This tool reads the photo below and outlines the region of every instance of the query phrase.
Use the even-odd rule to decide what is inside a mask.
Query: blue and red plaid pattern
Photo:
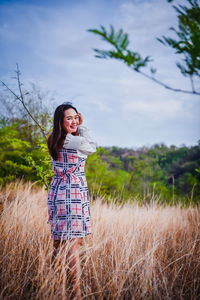
[[[77,150],[63,148],[59,151],[59,155],[57,160],[52,159],[52,164],[55,174],[52,180],[48,194],[48,211],[49,217],[48,221],[51,226],[51,236],[56,240],[84,237],[91,233],[91,225],[89,201],[89,195],[87,183],[85,175],[85,163],[86,159],[78,156],[77,154]]]

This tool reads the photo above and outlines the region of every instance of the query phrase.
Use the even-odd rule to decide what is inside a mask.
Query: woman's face
[[[70,133],[70,134],[74,132],[76,132],[77,128],[79,124],[79,116],[75,110],[71,108],[68,109],[64,111],[63,128],[66,132],[66,133]]]

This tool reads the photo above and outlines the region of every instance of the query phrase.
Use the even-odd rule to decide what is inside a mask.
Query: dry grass
[[[93,234],[84,239],[84,244],[81,250],[82,280],[82,291],[83,299],[193,299],[197,299],[200,294],[200,208],[181,209],[180,207],[139,207],[135,204],[127,204],[122,208],[114,205],[109,207],[98,198],[91,206]],[[49,226],[47,222],[47,204],[46,199],[47,195],[44,190],[35,188],[30,184],[15,183],[9,186],[0,195],[3,204],[1,214],[1,234],[0,257],[1,262],[0,287],[0,299],[65,299],[65,295],[70,296],[71,288],[67,278],[68,267],[61,252],[54,267],[51,265],[52,243]]]

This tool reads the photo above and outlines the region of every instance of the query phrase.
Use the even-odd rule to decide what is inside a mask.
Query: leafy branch
[[[196,76],[200,77],[200,7],[197,0],[188,0],[191,6],[191,8],[181,5],[177,6],[173,5],[173,9],[174,8],[178,14],[178,30],[171,26],[170,29],[176,35],[178,39],[174,39],[170,37],[161,36],[163,38],[157,38],[158,41],[165,45],[170,47],[174,49],[176,54],[182,54],[184,58],[183,63],[177,62],[176,64],[179,69],[184,76],[188,77]]]
[[[139,72],[141,67],[145,67],[146,66],[148,62],[152,61],[149,56],[148,56],[143,59],[139,53],[131,51],[132,50],[127,49],[129,42],[128,34],[123,32],[122,28],[117,32],[115,32],[114,28],[111,24],[110,29],[110,33],[108,33],[104,27],[100,25],[101,29],[102,30],[93,29],[89,29],[88,31],[99,35],[113,46],[114,46],[115,50],[110,50],[110,51],[95,49],[94,50],[97,54],[96,53],[95,57],[100,58],[112,58],[119,59],[126,63],[129,67],[132,67],[135,71]]]
[[[148,63],[152,61],[149,55],[144,58],[143,59],[138,52],[132,51],[128,48],[129,44],[129,39],[128,34],[123,31],[123,29],[116,31],[112,25],[110,26],[110,30],[106,30],[104,26],[100,26],[100,29],[89,29],[88,31],[100,36],[105,41],[109,43],[114,49],[108,50],[93,49],[96,53],[95,57],[103,59],[112,58],[122,61],[129,67],[143,76],[164,87],[175,92],[179,92],[189,94],[200,95],[200,93],[195,89],[194,82],[194,77],[200,77],[200,7],[197,0],[187,0],[191,6],[190,8],[182,5],[177,6],[173,6],[178,14],[179,27],[177,31],[174,27],[170,28],[177,36],[178,40],[173,39],[169,37],[163,37],[157,40],[163,44],[171,47],[176,50],[176,54],[180,54],[184,56],[183,63],[177,62],[176,65],[184,76],[189,77],[191,85],[191,90],[187,90],[173,87],[163,82],[155,77],[156,69],[151,67],[150,70],[150,74],[143,72],[141,68],[147,67]]]
[[[51,160],[49,155],[48,152],[47,144],[41,142],[39,146],[39,151],[42,156],[39,160],[39,162],[37,162],[33,159],[33,155],[31,154],[27,154],[25,157],[26,160],[29,164],[31,166],[36,170],[37,174],[41,179],[41,180],[44,184],[46,188],[47,189],[48,189],[52,178],[54,174],[53,170],[52,169]]]

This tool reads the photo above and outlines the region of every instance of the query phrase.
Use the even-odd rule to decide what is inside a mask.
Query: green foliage
[[[191,203],[195,204],[199,203],[200,197],[200,172],[198,172],[200,165],[200,145],[189,148],[184,146],[179,148],[172,146],[169,148],[162,144],[160,145],[155,145],[150,148],[143,148],[136,150],[117,148],[119,149],[106,148],[110,150],[109,158],[113,156],[121,160],[123,164],[123,168],[129,175],[128,184],[125,184],[125,197],[136,197],[142,203],[151,201],[153,195],[159,196],[158,203],[163,203],[174,204],[181,201],[185,205]],[[107,160],[108,167],[112,169],[112,159]],[[101,159],[105,160],[105,158],[102,154]]]
[[[102,147],[99,147],[95,153],[91,155],[87,158],[86,171],[86,175],[88,183],[90,190],[94,197],[98,195],[102,195],[106,197],[110,196],[113,197],[116,195],[119,196],[124,187],[124,185],[128,183],[129,177],[130,175],[125,171],[120,169],[115,171],[110,169],[108,163],[104,161],[104,162],[101,160],[100,155],[104,154],[109,151],[102,151]],[[115,160],[114,156],[113,159]]]
[[[41,184],[45,184],[48,189],[53,173],[50,156],[49,156],[46,142],[42,138],[35,140],[32,145],[28,142],[21,139],[20,132],[16,129],[18,129],[18,124],[16,123],[6,126],[4,121],[1,119],[0,126],[0,183],[4,185],[9,182],[14,180],[17,178],[22,178],[25,180],[29,180],[36,181]],[[23,133],[21,137],[24,137]]]
[[[27,163],[25,159],[26,154],[30,151],[31,147],[29,142],[20,139],[18,131],[16,130],[17,124],[13,124],[10,126],[5,126],[5,122],[1,121],[0,126],[0,183],[4,185],[5,184],[17,178],[24,178],[28,180],[32,178],[32,169]]]
[[[188,2],[190,6],[188,7],[183,5],[173,6],[178,14],[178,31],[173,26],[169,29],[177,35],[177,39],[172,38],[163,36],[159,41],[165,45],[172,47],[176,52],[176,54],[183,54],[183,63],[178,62],[177,65],[181,72],[185,76],[200,76],[200,8],[199,1],[195,0],[190,0],[186,2]]]
[[[54,174],[52,167],[51,160],[46,142],[42,139],[37,141],[38,147],[31,152],[30,154],[26,155],[26,159],[30,166],[32,166],[36,171],[37,175],[39,178],[38,182],[42,183],[40,184],[45,184],[46,189],[48,189],[50,185],[50,183]]]
[[[115,30],[113,26],[111,24],[110,28],[110,32],[106,31],[105,27],[101,26],[100,25],[101,30],[95,29],[89,29],[88,31],[99,35],[106,41],[110,43],[113,47],[114,45],[115,50],[109,50],[111,51],[95,49],[93,50],[98,54],[94,55],[98,58],[113,58],[121,60],[126,63],[129,67],[132,67],[135,71],[139,71],[140,67],[144,67],[148,64],[147,63],[151,61],[150,57],[148,56],[143,59],[139,53],[135,52],[132,51],[127,48],[129,44],[128,34],[123,32],[122,28],[117,32],[115,32]]]

